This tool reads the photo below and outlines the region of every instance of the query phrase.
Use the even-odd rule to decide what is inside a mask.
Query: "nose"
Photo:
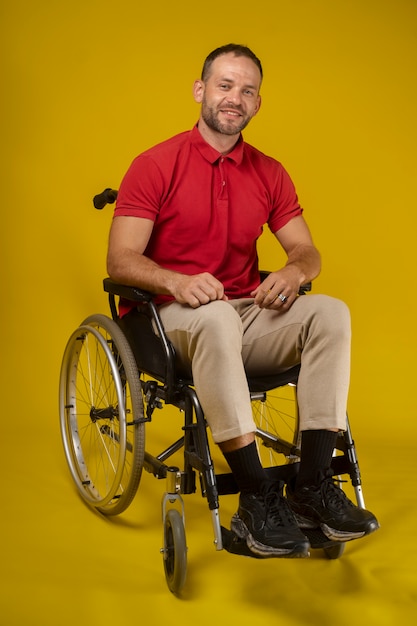
[[[235,88],[229,91],[227,95],[227,101],[236,106],[241,104],[241,94],[239,89]]]

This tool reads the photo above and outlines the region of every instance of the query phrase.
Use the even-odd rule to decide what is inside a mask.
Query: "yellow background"
[[[1,148],[2,422],[1,432],[2,532],[0,623],[6,626],[126,624],[142,621],[147,610],[149,623],[220,623],[329,624],[390,625],[417,612],[416,539],[415,470],[416,426],[415,375],[416,121],[417,3],[413,0],[271,0],[199,3],[194,1],[84,0],[15,0],[1,5]],[[161,543],[160,498],[164,486],[145,475],[136,501],[119,520],[103,520],[84,507],[74,492],[63,457],[58,426],[58,379],[61,358],[68,335],[86,315],[108,310],[101,288],[111,208],[99,213],[92,208],[91,197],[107,186],[117,187],[131,160],[145,148],[193,125],[199,114],[190,89],[209,50],[231,41],[249,45],[264,62],[263,108],[245,133],[245,139],[283,162],[293,178],[325,266],[313,289],[343,298],[351,308],[354,330],[352,380],[349,408],[363,475],[366,502],[380,517],[382,530],[368,539],[348,545],[341,560],[329,563],[315,553],[309,561],[257,561],[214,552],[207,504],[198,496],[187,497],[187,534],[189,549],[189,582],[183,602],[168,593],[158,552]],[[274,268],[280,259],[267,235],[261,243],[263,267]],[[224,525],[237,503],[225,498]]]

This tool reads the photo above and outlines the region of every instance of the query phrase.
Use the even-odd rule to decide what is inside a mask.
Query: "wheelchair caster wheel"
[[[183,518],[178,511],[174,509],[167,510],[164,522],[164,546],[162,550],[166,581],[171,592],[177,594],[181,591],[185,583],[187,566],[187,551]]]
[[[333,560],[337,559],[341,557],[344,551],[345,547],[345,543],[341,542],[328,547],[326,547],[323,549],[326,557],[331,560]]]

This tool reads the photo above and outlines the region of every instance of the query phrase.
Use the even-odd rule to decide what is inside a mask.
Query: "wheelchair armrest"
[[[124,285],[116,282],[109,278],[105,278],[103,281],[104,290],[110,294],[118,296],[136,302],[149,302],[154,298],[154,294],[136,287]],[[299,287],[299,295],[303,295],[312,290],[312,283],[309,282]],[[261,271],[260,274],[261,280],[264,280],[270,272],[266,271]]]
[[[312,284],[313,283],[309,282],[305,284],[300,286],[298,293],[298,295],[305,295],[306,292],[310,292],[312,289]]]
[[[116,282],[109,278],[105,278],[103,281],[103,286],[105,291],[112,295],[121,297],[125,299],[137,302],[150,302],[154,298],[154,294],[136,287],[124,285]]]

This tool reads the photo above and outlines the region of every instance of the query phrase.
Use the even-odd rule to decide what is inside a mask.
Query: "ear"
[[[196,80],[195,81],[193,87],[193,93],[194,99],[197,103],[201,103],[202,102],[205,88],[204,82],[200,79]]]
[[[255,116],[257,114],[261,106],[262,100],[260,95],[258,95],[258,99],[254,114],[252,115]]]

